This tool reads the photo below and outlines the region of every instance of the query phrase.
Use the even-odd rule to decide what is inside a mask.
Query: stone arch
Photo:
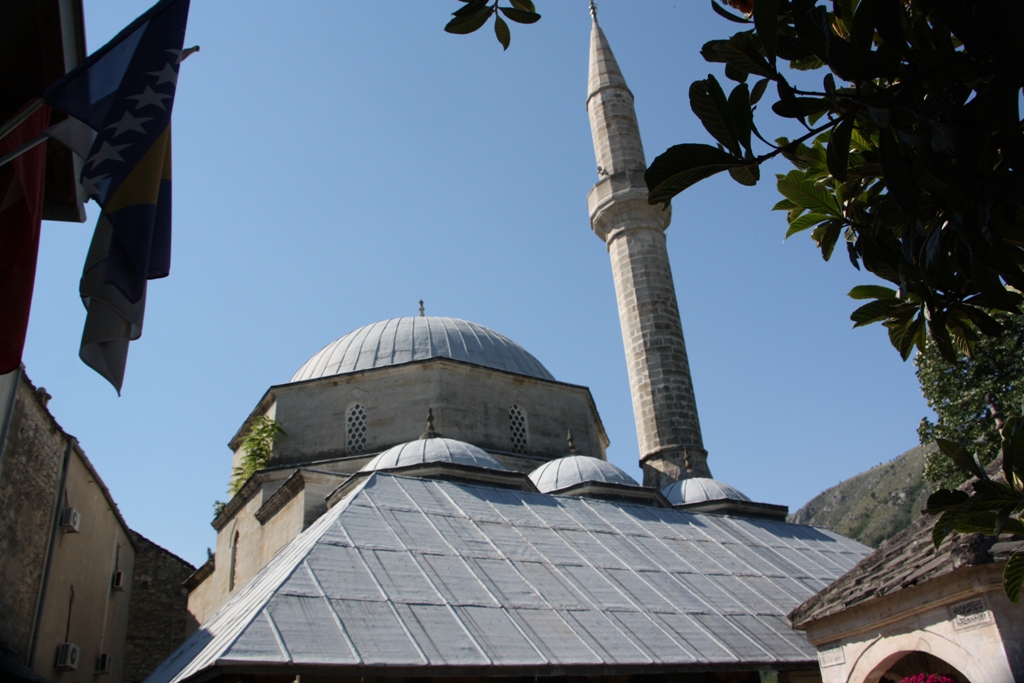
[[[957,643],[941,635],[925,630],[921,630],[882,638],[873,642],[858,658],[845,683],[878,683],[887,671],[902,659],[914,653],[924,653],[944,662],[957,671],[962,678],[973,683],[1001,683],[1004,679],[999,667],[990,660],[981,661]]]

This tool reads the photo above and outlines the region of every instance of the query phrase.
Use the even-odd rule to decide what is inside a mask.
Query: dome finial
[[[419,317],[425,317],[425,313],[424,302],[422,299],[418,301],[419,305],[418,311]]]
[[[597,8],[594,0],[590,0],[589,7],[592,18],[596,21],[597,13]]]
[[[567,433],[567,442],[570,455],[578,455],[574,442],[574,438],[570,427]]]
[[[428,408],[427,425],[426,431],[418,437],[422,440],[425,439],[438,438],[442,436],[439,432],[436,431],[434,423],[434,418],[432,408]]]

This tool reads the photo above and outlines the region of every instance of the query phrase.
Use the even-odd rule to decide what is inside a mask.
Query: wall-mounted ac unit
[[[79,531],[81,519],[79,511],[72,507],[66,507],[61,511],[60,518],[60,527],[62,531],[75,533]]]
[[[98,655],[95,663],[94,674],[108,674],[111,672],[112,658],[110,654],[106,653],[102,653]]]
[[[77,670],[80,656],[80,648],[76,645],[70,642],[66,642],[58,645],[56,653],[55,664],[55,668],[62,670]]]
[[[120,571],[116,571],[113,575],[112,582],[112,589],[115,591],[120,591],[124,590],[124,572]]]

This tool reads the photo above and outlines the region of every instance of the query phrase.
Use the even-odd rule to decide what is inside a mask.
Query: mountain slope
[[[923,479],[924,455],[936,450],[935,443],[913,448],[894,459],[848,479],[821,493],[787,518],[791,522],[821,526],[874,547],[910,525],[920,514],[933,488]]]

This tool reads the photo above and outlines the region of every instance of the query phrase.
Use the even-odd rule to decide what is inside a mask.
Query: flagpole
[[[0,140],[12,131],[25,120],[46,103],[42,97],[38,97],[27,105],[17,114],[0,127]]]
[[[0,167],[1,167],[49,139],[48,133],[44,132],[33,139],[17,148],[0,158]]]

